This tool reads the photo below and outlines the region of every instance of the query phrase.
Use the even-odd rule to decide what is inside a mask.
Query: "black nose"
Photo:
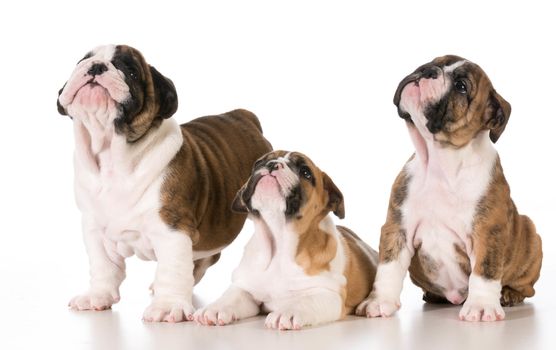
[[[91,66],[87,73],[93,76],[100,75],[104,72],[108,70],[107,66],[105,64],[101,63],[96,63]]]
[[[429,79],[435,79],[438,77],[439,71],[438,73],[439,68],[435,66],[428,66],[423,69],[421,73],[422,74],[422,78]]]
[[[279,169],[283,168],[283,164],[279,162],[275,161],[271,161],[267,163],[266,166],[269,171],[279,170]]]

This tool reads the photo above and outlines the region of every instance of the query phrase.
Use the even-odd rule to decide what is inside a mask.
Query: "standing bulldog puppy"
[[[400,294],[404,277],[408,268],[413,282],[424,290],[424,300],[430,302],[464,303],[459,315],[460,319],[470,321],[491,321],[504,319],[505,313],[501,306],[512,306],[535,294],[533,286],[539,277],[542,258],[541,240],[528,216],[519,215],[510,195],[510,189],[504,177],[499,157],[492,143],[497,141],[506,126],[510,113],[510,105],[496,92],[487,76],[478,65],[456,56],[444,56],[420,67],[401,82],[395,94],[394,101],[400,116],[405,120],[416,151],[400,173],[393,185],[386,223],[382,226],[380,246],[380,261],[372,293],[357,309],[357,314],[365,314],[369,317],[390,316],[400,307]]]
[[[334,225],[330,211],[340,218],[344,218],[344,207],[343,196],[326,173],[322,172],[307,156],[296,152],[274,151],[261,158],[255,163],[251,177],[237,194],[233,206],[236,211],[248,212],[255,225],[255,233],[247,245],[241,262],[233,274],[231,287],[215,302],[195,313],[196,322],[206,325],[225,325],[233,321],[254,316],[262,310],[269,313],[265,323],[266,327],[286,330],[333,321],[353,312],[355,307],[367,296],[371,288],[379,255],[364,243],[355,233],[344,227]]]
[[[237,191],[249,175],[252,163],[272,148],[263,136],[258,119],[249,111],[237,110],[217,116],[199,118],[180,126],[171,118],[178,106],[176,91],[172,82],[147,63],[139,51],[125,45],[97,47],[81,60],[59,94],[58,111],[73,118],[75,138],[75,187],[77,204],[82,213],[83,236],[89,257],[91,278],[89,291],[70,300],[70,307],[79,310],[104,310],[119,301],[119,287],[125,276],[125,258],[135,254],[140,258],[159,262],[152,287],[153,301],[144,313],[144,320],[176,322],[193,319],[192,288],[201,278],[207,268],[218,260],[221,250],[233,240],[242,228],[246,215],[231,212],[230,207]]]

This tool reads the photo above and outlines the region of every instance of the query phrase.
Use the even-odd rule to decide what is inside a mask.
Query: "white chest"
[[[420,253],[435,269],[434,283],[444,290],[449,299],[458,300],[459,291],[467,289],[468,277],[461,268],[455,249],[456,245],[466,252],[473,267],[474,257],[471,241],[475,211],[478,204],[487,191],[496,158],[496,153],[490,144],[485,143],[484,147],[469,145],[467,149],[453,150],[429,149],[427,164],[416,157],[407,164],[406,169],[410,177],[406,199],[402,207],[403,225],[406,230],[408,245],[411,249],[420,248]]]
[[[250,293],[257,300],[261,302],[268,312],[278,308],[284,302],[289,300],[293,297],[299,297],[313,294],[318,289],[328,289],[339,293],[346,282],[343,272],[345,264],[343,250],[339,249],[330,265],[330,269],[315,275],[307,275],[302,267],[296,263],[295,258],[297,247],[297,234],[293,232],[282,232],[274,239],[271,233],[259,227],[245,248],[241,263],[235,270],[232,278],[234,284]]]
[[[156,260],[151,243],[148,236],[150,230],[161,224],[158,213],[160,206],[160,190],[163,180],[163,175],[158,176],[153,182],[146,184],[129,174],[124,174],[115,169],[106,167],[96,174],[81,174],[76,177],[76,192],[78,205],[84,216],[88,216],[95,226],[95,230],[102,234],[106,249],[112,253],[124,257],[128,257],[135,254],[140,258],[146,260]]]
[[[167,120],[154,132],[148,135],[138,144],[129,145],[123,136],[115,134],[112,130],[97,134],[93,133],[79,120],[75,120],[76,149],[75,156],[75,188],[77,204],[83,215],[84,229],[101,235],[107,252],[113,257],[127,257],[134,254],[143,259],[156,260],[151,243],[150,237],[156,230],[167,229],[159,216],[161,189],[168,164],[182,145],[181,131],[175,122]]]

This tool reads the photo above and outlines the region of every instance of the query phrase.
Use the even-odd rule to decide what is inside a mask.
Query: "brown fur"
[[[406,234],[405,229],[402,228],[402,218],[401,207],[407,195],[408,185],[410,178],[404,168],[397,177],[392,187],[386,222],[381,229],[379,252],[379,258],[381,263],[386,263],[391,261],[397,259],[401,250],[406,243]]]
[[[357,305],[363,301],[370,293],[375,278],[378,261],[378,253],[362,241],[354,232],[343,226],[337,226],[337,228],[342,235],[342,239],[347,260],[346,264],[345,275],[347,280],[345,297],[345,314],[353,314]]]
[[[541,238],[536,232],[535,226],[527,216],[519,215],[515,206],[510,197],[510,189],[503,175],[502,168],[498,159],[495,167],[490,185],[487,192],[478,207],[474,222],[473,245],[476,257],[476,265],[472,271],[488,279],[501,279],[502,286],[521,296],[516,299],[534,296],[535,292],[533,285],[539,278],[542,261],[542,253]],[[508,303],[515,303],[516,298],[506,296],[502,294],[502,302],[505,298],[509,299]]]
[[[271,149],[271,145],[262,135],[260,124],[255,115],[245,110],[235,110],[221,115],[198,118],[181,126],[184,140],[183,146],[170,164],[162,190],[160,215],[168,225],[191,236],[194,250],[198,251],[209,250],[225,246],[232,242],[240,231],[246,218],[245,214],[231,212],[231,207],[235,194],[250,174],[251,166],[256,159]]]

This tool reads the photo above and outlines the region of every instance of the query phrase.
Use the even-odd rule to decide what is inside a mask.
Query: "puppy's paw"
[[[287,330],[299,330],[304,327],[316,324],[316,322],[311,322],[312,315],[305,315],[302,311],[288,310],[282,311],[277,311],[269,313],[266,318],[265,323],[265,327],[270,329]]]
[[[143,318],[144,322],[167,322],[171,323],[189,321],[193,321],[193,314],[195,310],[191,303],[186,300],[165,300],[162,298],[153,300],[150,306],[144,311]]]
[[[110,309],[112,305],[118,302],[120,298],[118,291],[94,291],[96,292],[90,291],[88,293],[76,296],[69,301],[68,306],[73,310],[93,310],[100,311]]]
[[[393,298],[387,298],[383,297],[371,296],[358,305],[356,309],[356,314],[360,316],[373,317],[388,317],[394,314],[401,306],[399,299]]]
[[[485,301],[477,299],[468,299],[464,304],[460,311],[459,316],[460,320],[470,321],[474,322],[481,321],[491,322],[492,321],[503,320],[505,317],[505,313],[501,306],[499,301],[497,300],[490,302]]]
[[[216,325],[223,326],[231,323],[235,321],[236,317],[234,311],[231,307],[228,307],[216,304],[211,304],[206,307],[195,312],[194,317],[195,321],[199,324],[207,326],[212,326]]]

